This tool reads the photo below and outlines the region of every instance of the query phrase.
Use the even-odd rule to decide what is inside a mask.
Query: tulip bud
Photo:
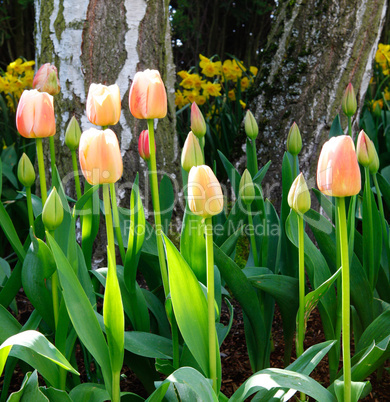
[[[199,138],[204,136],[206,133],[206,124],[203,116],[199,108],[195,102],[193,102],[191,106],[191,129],[193,133],[194,134]]]
[[[139,119],[147,119],[162,118],[166,116],[167,112],[167,97],[165,87],[161,79],[160,73],[156,70],[150,70],[148,69],[144,71],[136,73],[129,94],[129,108],[133,116]]]
[[[210,167],[206,165],[202,165],[200,166],[192,167],[189,173],[188,180],[188,205],[190,210],[195,214],[204,218],[208,218],[218,214],[223,210],[223,196],[221,186]]]
[[[77,149],[79,145],[81,134],[81,130],[79,125],[74,115],[72,117],[67,127],[65,135],[65,143],[70,150],[73,151]]]
[[[362,129],[358,136],[357,145],[357,149],[356,153],[357,155],[358,161],[362,166],[367,167],[369,166],[374,159],[374,155],[376,152],[375,147],[373,143],[366,133]]]
[[[357,109],[357,105],[356,96],[354,90],[354,89],[351,83],[349,83],[346,89],[342,98],[342,107],[343,111],[346,116],[350,117],[354,115]]]
[[[330,196],[341,197],[350,196],[358,194],[361,188],[361,180],[360,171],[353,141],[350,136],[343,135],[330,138],[323,146],[320,155],[317,168],[317,184],[320,191],[325,194]]]
[[[44,206],[42,213],[42,222],[49,231],[53,231],[62,224],[64,212],[63,211],[63,206],[60,197],[57,192],[56,188],[54,187],[49,196]]]
[[[244,123],[246,135],[253,140],[258,136],[258,126],[254,117],[252,113],[248,110],[244,119]]]
[[[87,99],[86,108],[87,117],[92,124],[103,126],[114,125],[118,123],[121,111],[121,106],[120,91],[118,85],[116,84],[110,86],[106,86],[101,84],[93,84],[90,85]]]
[[[121,178],[123,171],[123,165],[118,140],[114,132],[110,129],[102,130],[92,128],[83,132],[80,139],[79,150],[79,156],[80,166],[85,177],[89,184],[96,185],[94,184],[115,183]]]
[[[193,166],[203,165],[204,161],[202,151],[198,140],[195,136],[192,131],[190,131],[185,142],[182,150],[181,159],[181,165],[185,171],[189,172]]]
[[[35,90],[27,90],[23,91],[18,104],[16,115],[16,124],[18,132],[25,138],[41,138],[53,136],[56,130],[53,101],[53,97],[49,94],[45,92],[40,92],[34,89]]]
[[[27,156],[24,152],[19,161],[18,166],[17,172],[18,178],[21,184],[25,187],[30,187],[34,184],[35,180],[36,177],[34,168],[28,156]]]
[[[304,214],[310,209],[311,205],[311,200],[309,191],[305,180],[301,172],[295,179],[291,186],[288,196],[288,203],[291,209],[300,214]]]
[[[250,172],[246,169],[245,170],[241,178],[239,186],[239,194],[241,198],[246,205],[250,205],[253,201],[255,197],[255,190],[254,186]]]
[[[40,67],[35,76],[33,80],[33,88],[41,92],[46,92],[51,95],[55,95],[59,93],[61,89],[59,82],[57,69],[54,65],[50,65],[50,63],[46,63]]]
[[[149,138],[149,134],[148,130],[142,130],[140,134],[138,142],[138,149],[140,157],[146,161],[150,159]]]
[[[302,148],[302,140],[300,132],[297,124],[294,122],[289,131],[286,144],[288,152],[293,155],[298,155]]]
[[[378,172],[380,165],[380,163],[379,158],[375,147],[374,145],[374,149],[375,151],[373,157],[373,159],[369,166],[369,169],[370,173],[374,175],[375,174]]]

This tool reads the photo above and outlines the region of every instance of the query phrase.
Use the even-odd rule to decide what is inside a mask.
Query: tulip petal
[[[54,113],[53,100],[52,96],[46,93],[38,93],[42,96],[36,96],[35,101],[35,112],[34,127],[33,129],[36,137],[40,138],[45,137],[53,136],[56,132],[55,119]]]
[[[30,91],[24,91],[19,101],[16,116],[16,124],[18,132],[25,138],[36,138],[33,132],[34,118],[34,108],[35,110],[34,104],[31,100]]]

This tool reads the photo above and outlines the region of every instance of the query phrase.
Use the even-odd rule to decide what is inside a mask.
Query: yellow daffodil
[[[209,59],[206,57],[200,54],[199,56],[201,61],[200,61],[199,65],[202,70],[202,74],[203,74],[208,77],[212,77],[221,73],[221,63],[220,61],[214,62]]]
[[[237,77],[236,77],[232,61],[228,59],[224,61],[222,66],[222,70],[225,80],[230,81],[236,81],[237,79]]]
[[[256,76],[258,72],[258,68],[254,66],[250,66],[249,70],[252,75],[255,76]]]
[[[175,105],[180,109],[188,103],[189,103],[186,99],[183,93],[179,90],[178,89],[175,93]]]
[[[244,110],[246,107],[246,103],[241,100],[240,101],[239,100],[240,104]]]
[[[202,84],[203,92],[204,95],[207,94],[214,97],[221,96],[221,85],[217,83],[213,83],[209,81],[205,82],[207,83]]]
[[[228,92],[228,97],[231,101],[235,101],[236,99],[236,97],[235,90],[233,89]]]
[[[390,99],[390,92],[387,86],[384,91],[384,97],[388,102]]]
[[[250,81],[248,77],[243,77],[241,80],[241,91],[245,91],[250,85]]]
[[[185,97],[188,101],[188,103],[191,103],[196,102],[196,97],[199,96],[199,92],[196,90],[188,91],[190,90],[184,90],[183,93]]]
[[[233,71],[236,77],[240,78],[242,75],[243,71],[245,71],[246,70],[242,62],[238,61],[234,59],[232,62],[232,65]]]
[[[197,97],[196,95],[195,101],[197,105],[202,105],[207,101],[206,96],[202,95],[198,95]]]
[[[183,79],[184,79],[190,74],[187,71],[183,70],[182,70],[176,74]]]

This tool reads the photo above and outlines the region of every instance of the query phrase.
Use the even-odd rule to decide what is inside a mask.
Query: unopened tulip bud
[[[317,172],[317,184],[320,191],[328,196],[343,197],[350,196],[358,194],[361,188],[361,180],[360,171],[353,141],[350,136],[342,135],[333,137],[324,144],[321,151],[318,163]]]
[[[300,132],[297,124],[294,122],[289,131],[286,144],[288,152],[293,155],[298,155],[302,148],[302,140]]]
[[[149,138],[149,134],[148,130],[142,130],[140,134],[138,142],[138,149],[140,157],[146,161],[150,159]]]
[[[33,80],[33,88],[41,92],[46,92],[51,95],[55,95],[59,93],[61,89],[59,82],[57,69],[54,65],[50,65],[50,63],[46,63],[40,67],[35,76]]]
[[[67,127],[65,135],[65,143],[69,149],[73,151],[77,149],[79,145],[81,134],[81,130],[79,125],[75,117],[73,115]]]
[[[202,151],[198,140],[195,136],[192,131],[190,131],[185,142],[182,150],[181,159],[181,165],[185,171],[189,172],[193,166],[203,165],[204,161]]]
[[[35,180],[36,177],[34,168],[28,156],[27,156],[24,152],[19,161],[18,166],[17,172],[18,178],[21,184],[25,187],[30,187],[34,184]]]
[[[362,129],[358,136],[357,145],[357,149],[356,153],[357,155],[358,161],[362,166],[367,167],[371,164],[375,157],[375,153],[376,153],[375,147],[373,143],[368,136]]]
[[[351,83],[349,83],[344,93],[342,100],[342,107],[343,111],[346,116],[350,117],[354,115],[357,109],[357,105],[356,96],[354,90],[354,89]]]
[[[247,136],[253,140],[258,136],[258,126],[256,121],[252,113],[248,110],[245,117],[244,121],[245,131]]]
[[[304,214],[310,209],[311,205],[311,200],[309,191],[305,180],[301,172],[296,178],[292,184],[288,196],[288,203],[291,209],[300,214]]]
[[[239,186],[239,194],[241,198],[246,205],[250,205],[253,201],[255,197],[255,190],[254,186],[250,172],[246,169],[245,170],[241,178]]]
[[[188,180],[188,205],[190,210],[195,214],[205,218],[209,218],[220,213],[223,208],[223,196],[221,186],[210,167],[206,165],[202,165],[200,166],[192,167],[189,173]]]
[[[63,220],[63,216],[64,214],[63,210],[63,206],[60,198],[55,187],[54,187],[49,196],[44,206],[42,213],[42,221],[45,226],[49,231],[53,231],[60,226]]]
[[[369,166],[369,169],[370,173],[374,175],[375,174],[378,172],[380,165],[380,163],[378,155],[376,150],[374,146],[375,151],[373,159]]]
[[[193,102],[191,106],[191,129],[194,135],[199,138],[204,136],[206,133],[206,124],[203,116],[199,108],[195,102]]]

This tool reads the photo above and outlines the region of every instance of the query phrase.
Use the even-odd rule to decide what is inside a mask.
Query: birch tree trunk
[[[273,200],[280,201],[281,185],[281,163],[285,149],[285,143],[289,129],[294,121],[298,124],[303,140],[303,147],[300,157],[300,167],[305,173],[311,185],[315,187],[315,176],[316,162],[321,148],[329,133],[331,123],[339,112],[342,120],[342,126],[346,128],[346,120],[341,111],[341,98],[348,83],[352,82],[358,97],[358,108],[362,106],[372,72],[373,60],[384,22],[387,6],[387,0],[322,0],[298,0],[293,2],[285,1],[278,6],[277,14],[264,51],[263,64],[260,72],[259,95],[256,100],[255,116],[259,124],[258,153],[261,164],[265,164],[269,159],[273,162],[264,187],[265,195]],[[358,126],[359,113],[353,117],[353,131],[355,137]]]
[[[121,147],[124,165],[124,174],[118,186],[123,189],[130,188],[137,171],[140,171],[141,190],[146,188],[147,167],[137,152],[137,141],[140,131],[147,128],[146,121],[135,120],[129,112],[128,99],[130,83],[136,72],[147,68],[159,70],[167,88],[168,100],[168,114],[166,118],[156,121],[157,162],[159,171],[177,172],[177,142],[175,134],[174,86],[175,72],[172,58],[168,11],[168,0],[90,0],[35,0],[36,24],[36,55],[37,67],[49,61],[57,66],[61,85],[61,93],[55,97],[56,120],[57,124],[56,145],[56,160],[59,171],[68,192],[72,194],[73,186],[70,152],[64,144],[64,133],[70,119],[74,114],[81,124],[82,131],[92,126],[88,121],[85,112],[85,103],[90,83],[119,84],[122,100],[122,113],[119,123],[112,128],[118,136]],[[128,191],[119,191],[119,198],[125,198],[122,206],[128,206]]]

